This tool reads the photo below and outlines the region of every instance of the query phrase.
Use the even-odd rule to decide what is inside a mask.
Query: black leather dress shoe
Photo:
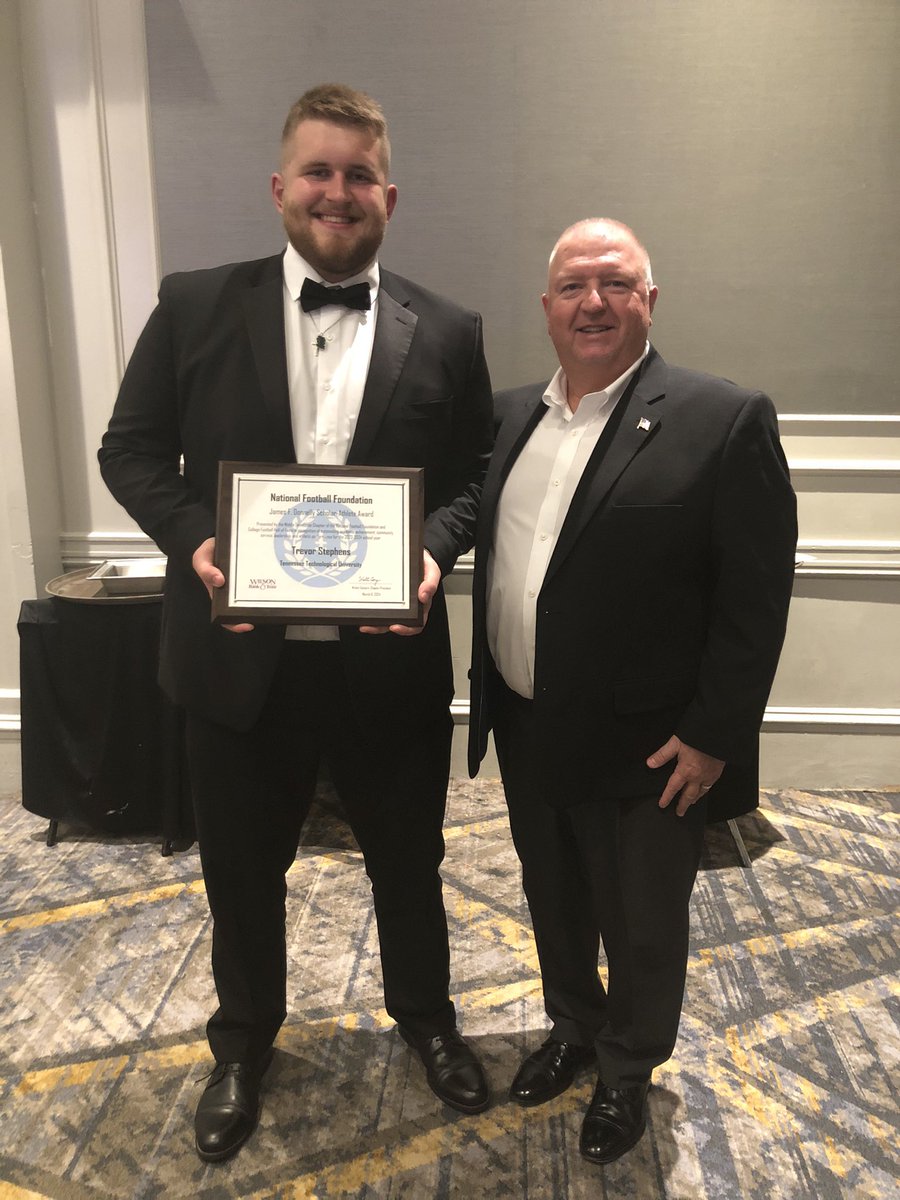
[[[419,1055],[426,1069],[427,1081],[431,1089],[445,1104],[463,1113],[478,1113],[487,1108],[490,1101],[489,1088],[481,1065],[474,1053],[456,1029],[429,1038],[417,1036],[399,1026],[401,1036]]]
[[[619,1158],[639,1141],[645,1130],[647,1110],[647,1093],[651,1083],[647,1081],[619,1089],[611,1088],[599,1081],[583,1122],[580,1140],[581,1156],[594,1163],[607,1164]]]
[[[557,1041],[551,1037],[544,1042],[542,1046],[523,1061],[510,1087],[510,1097],[515,1103],[528,1107],[544,1103],[561,1094],[570,1087],[579,1068],[584,1065],[596,1061],[593,1047]]]
[[[261,1081],[272,1060],[273,1054],[271,1048],[261,1059],[253,1063],[219,1063],[213,1070],[197,1108],[195,1116],[196,1149],[200,1159],[209,1162],[221,1162],[232,1156],[249,1137],[257,1123],[260,1106],[259,1096]]]

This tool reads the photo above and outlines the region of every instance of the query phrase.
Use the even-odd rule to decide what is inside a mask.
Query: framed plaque
[[[417,593],[422,578],[424,525],[423,472],[421,468],[355,467],[235,462],[220,462],[216,541],[217,565],[225,577],[225,585],[214,592],[212,620],[221,623],[255,623],[389,625],[397,622],[417,627],[424,623]]]

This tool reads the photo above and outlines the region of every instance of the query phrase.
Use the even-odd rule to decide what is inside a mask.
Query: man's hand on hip
[[[225,580],[223,573],[214,564],[215,546],[215,537],[209,537],[195,551],[192,557],[192,565],[195,572],[204,584],[211,599],[215,590],[224,586]],[[252,631],[255,627],[247,622],[239,624],[228,624],[221,626],[230,632],[237,633]]]
[[[674,734],[662,747],[647,758],[647,766],[658,768],[676,758],[676,765],[659,800],[659,807],[665,808],[678,796],[676,815],[683,816],[691,806],[704,796],[721,775],[725,765],[724,761],[704,753],[684,743]]]

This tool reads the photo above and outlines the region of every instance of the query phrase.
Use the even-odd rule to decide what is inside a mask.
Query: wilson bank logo
[[[274,579],[268,578],[250,577],[248,584],[248,588],[258,590],[269,590],[276,588],[276,583]]]

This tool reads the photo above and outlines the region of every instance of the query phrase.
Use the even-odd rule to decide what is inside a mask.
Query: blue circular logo
[[[367,547],[366,529],[356,513],[344,505],[334,501],[316,502],[311,500],[298,503],[284,513],[275,529],[274,544],[278,563],[288,576],[309,586],[324,588],[346,582],[360,569],[364,561]]]

